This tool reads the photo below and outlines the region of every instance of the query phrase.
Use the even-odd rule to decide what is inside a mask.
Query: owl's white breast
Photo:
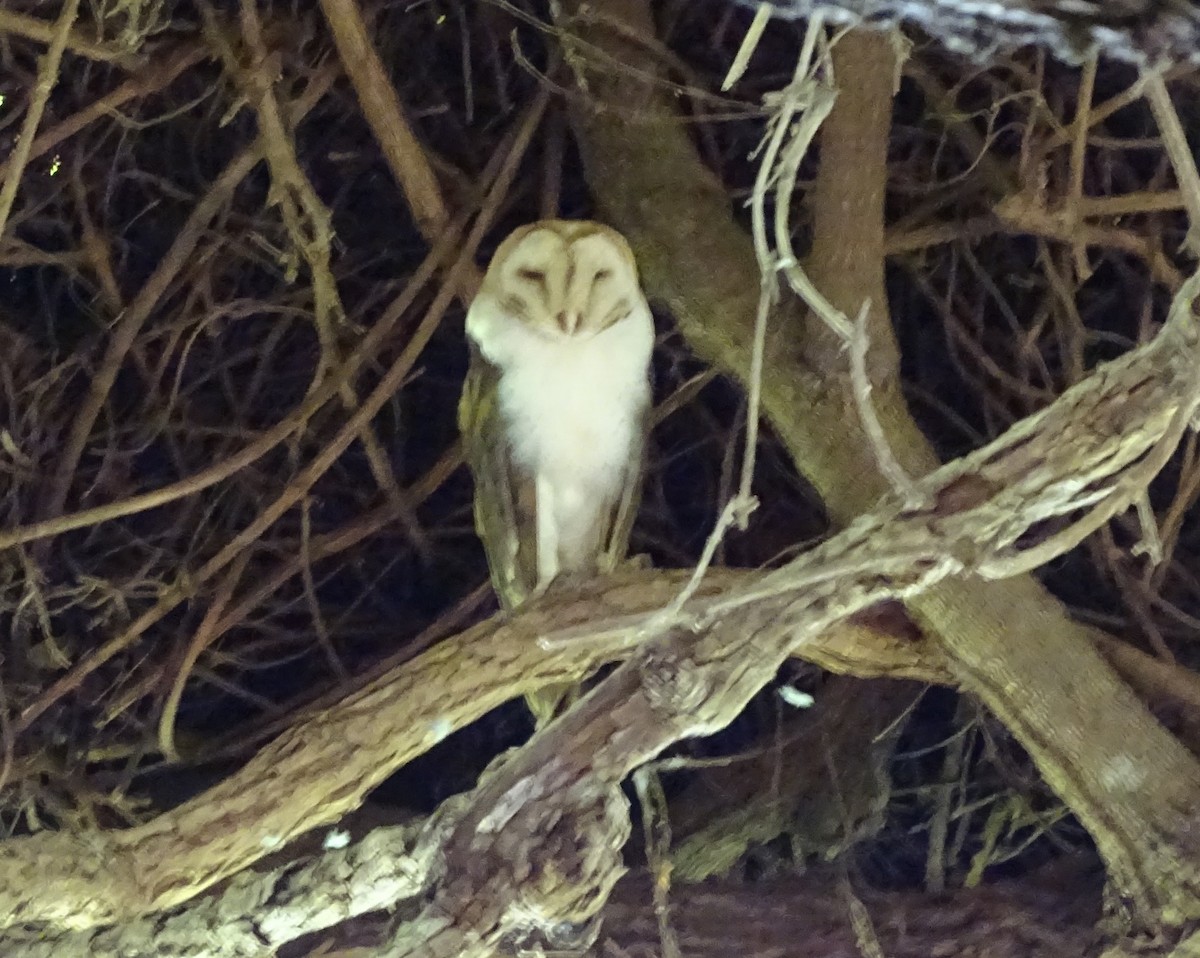
[[[650,397],[648,366],[653,343],[653,326],[649,310],[642,304],[627,318],[590,339],[547,337],[492,309],[470,311],[468,331],[486,358],[501,370],[498,397],[514,459],[533,474],[545,478],[568,495],[607,497],[620,487],[631,454],[639,440],[643,416]]]

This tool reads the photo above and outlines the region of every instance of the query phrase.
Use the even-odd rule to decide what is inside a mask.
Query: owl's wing
[[[649,405],[642,412],[636,438],[623,477],[621,490],[607,517],[605,526],[601,532],[600,543],[602,551],[598,562],[601,573],[611,573],[626,559],[633,526],[636,519],[642,496],[647,439],[651,423]]]
[[[470,364],[459,405],[458,418],[466,459],[474,478],[474,516],[476,531],[483,543],[494,588],[503,607],[510,610],[516,608],[533,590],[537,582],[535,490],[532,480],[522,474],[513,462],[501,417],[498,396],[499,372],[481,353],[473,341],[468,340],[470,347]]]

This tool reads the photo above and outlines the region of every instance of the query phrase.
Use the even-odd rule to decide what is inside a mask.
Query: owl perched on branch
[[[649,365],[654,337],[652,316],[639,284],[635,261],[626,240],[614,230],[595,222],[546,220],[517,229],[499,246],[465,320],[472,357],[459,408],[459,423],[475,485],[475,524],[486,551],[494,588],[504,608],[512,609],[559,578],[607,573],[624,559],[639,498],[650,401]],[[529,700],[539,724],[550,716],[562,689]]]

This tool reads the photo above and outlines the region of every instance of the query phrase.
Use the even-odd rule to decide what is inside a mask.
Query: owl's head
[[[590,338],[628,316],[642,300],[634,258],[626,240],[613,229],[591,221],[542,220],[516,230],[498,248],[485,277],[480,295],[490,295],[503,311],[540,334],[553,338]]]

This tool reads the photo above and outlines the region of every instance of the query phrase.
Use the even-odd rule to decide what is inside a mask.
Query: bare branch
[[[50,47],[39,61],[38,74],[13,155],[6,165],[5,176],[0,192],[0,236],[4,233],[16,194],[17,188],[32,150],[34,139],[50,94],[58,80],[60,63],[78,10],[79,0],[67,0],[54,27]]]

